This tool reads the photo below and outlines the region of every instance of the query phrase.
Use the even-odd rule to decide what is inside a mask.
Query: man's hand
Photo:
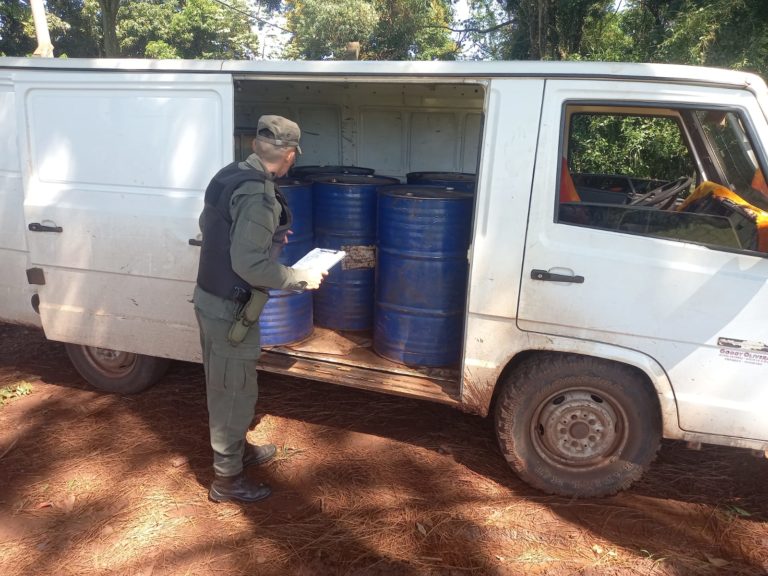
[[[323,271],[311,269],[298,269],[296,272],[296,280],[301,284],[304,289],[315,289],[319,288],[324,278],[328,275],[328,271]]]

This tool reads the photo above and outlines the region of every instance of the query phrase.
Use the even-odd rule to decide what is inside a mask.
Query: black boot
[[[243,457],[243,468],[251,466],[264,464],[272,460],[276,454],[276,448],[274,444],[268,444],[261,446],[252,445],[246,442]]]
[[[256,502],[268,498],[271,494],[271,490],[268,485],[255,483],[248,478],[243,471],[234,476],[222,476],[216,475],[214,480],[211,485],[209,492],[209,498],[215,502],[237,501],[246,502]]]

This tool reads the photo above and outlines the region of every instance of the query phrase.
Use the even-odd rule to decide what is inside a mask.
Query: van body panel
[[[555,352],[599,358],[635,367],[645,375],[657,391],[664,427],[664,437],[680,437],[681,432],[678,423],[675,394],[668,377],[662,366],[654,359],[636,350],[602,342],[523,331],[518,328],[514,319],[504,319],[471,315],[469,319],[470,332],[476,337],[467,343],[467,355],[464,368],[464,388],[462,400],[466,411],[486,415],[489,410],[495,386],[505,369],[522,353],[548,353]],[[484,357],[472,351],[477,345],[482,346],[486,341],[505,342],[509,345],[484,347]]]
[[[749,89],[756,93],[765,93],[767,84],[757,75],[741,71],[670,64],[613,62],[530,61],[478,62],[433,61],[425,62],[414,61],[382,62],[360,61],[281,61],[247,60],[235,61],[205,60],[91,59],[84,58],[54,59],[10,57],[0,57],[0,68],[25,69],[132,71],[145,71],[151,73],[167,73],[172,72],[218,74],[225,73],[237,77],[280,79],[281,78],[350,81],[362,76],[384,80],[393,79],[402,82],[428,82],[446,78],[465,79],[485,78],[584,78],[629,81],[647,80],[704,85],[727,85]]]
[[[522,264],[529,198],[536,160],[535,142],[538,133],[544,80],[510,80],[492,80],[489,90],[485,132],[478,179],[475,219],[470,267],[469,314],[479,314],[504,318],[516,318],[520,268]]]
[[[766,142],[768,127],[753,96],[746,90],[633,83],[619,91],[614,84],[599,82],[584,83],[555,80],[547,82],[524,266],[517,325],[523,330],[616,344],[646,354],[663,366],[674,389],[681,430],[768,441],[768,388],[755,385],[768,365],[768,354],[734,359],[722,345],[723,339],[766,342],[763,319],[768,305],[768,258],[709,248],[696,244],[557,223],[555,214],[561,147],[562,116],[566,102],[652,102],[656,105],[726,106],[747,111],[758,141]],[[532,277],[533,269],[583,276],[583,283],[543,282]],[[621,278],[620,291],[616,279]]]
[[[539,128],[544,81],[540,79],[493,79],[487,92],[486,123],[479,165],[473,238],[470,250],[470,279],[468,291],[468,316],[465,329],[464,360],[461,400],[468,411],[486,413],[501,370],[516,349],[509,344],[509,324],[516,316],[519,285],[519,270],[522,264],[530,189],[535,163],[536,150],[534,145]]]
[[[26,230],[31,264],[44,269],[46,285],[39,287],[41,319],[47,338],[162,357],[199,359],[199,342],[179,335],[196,333],[196,324],[190,303],[200,250],[188,242],[199,237],[198,218],[202,208],[202,192],[213,174],[232,159],[232,79],[225,75],[154,75],[106,72],[55,74],[37,71],[21,74],[15,85],[18,99],[23,102],[18,119],[26,195],[24,203],[25,223],[60,228],[60,232]]]
[[[23,204],[24,200],[19,149],[17,142],[17,109],[14,85],[14,74],[0,72],[0,269],[4,271],[0,278],[0,301],[4,302],[0,310],[0,319],[10,322],[39,326],[40,320],[31,303],[31,299],[37,288],[27,284],[25,270],[29,267],[28,252],[24,230]]]

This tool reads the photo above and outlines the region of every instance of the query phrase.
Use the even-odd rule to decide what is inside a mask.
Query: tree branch
[[[476,28],[472,28],[456,29],[448,26],[438,25],[432,25],[424,26],[424,28],[434,28],[445,29],[457,33],[477,33],[484,34],[489,33],[514,23],[514,20],[508,20],[492,27],[484,29]]]

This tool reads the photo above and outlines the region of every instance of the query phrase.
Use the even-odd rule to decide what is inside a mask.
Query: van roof
[[[369,77],[422,79],[439,78],[467,78],[480,79],[498,77],[581,77],[637,80],[642,79],[717,84],[765,89],[765,84],[759,76],[746,72],[713,68],[666,64],[607,62],[537,61],[353,61],[185,60],[34,58],[0,57],[0,69],[14,68],[68,70],[84,70],[158,72],[230,73],[239,76],[314,78],[318,76],[345,79]]]

